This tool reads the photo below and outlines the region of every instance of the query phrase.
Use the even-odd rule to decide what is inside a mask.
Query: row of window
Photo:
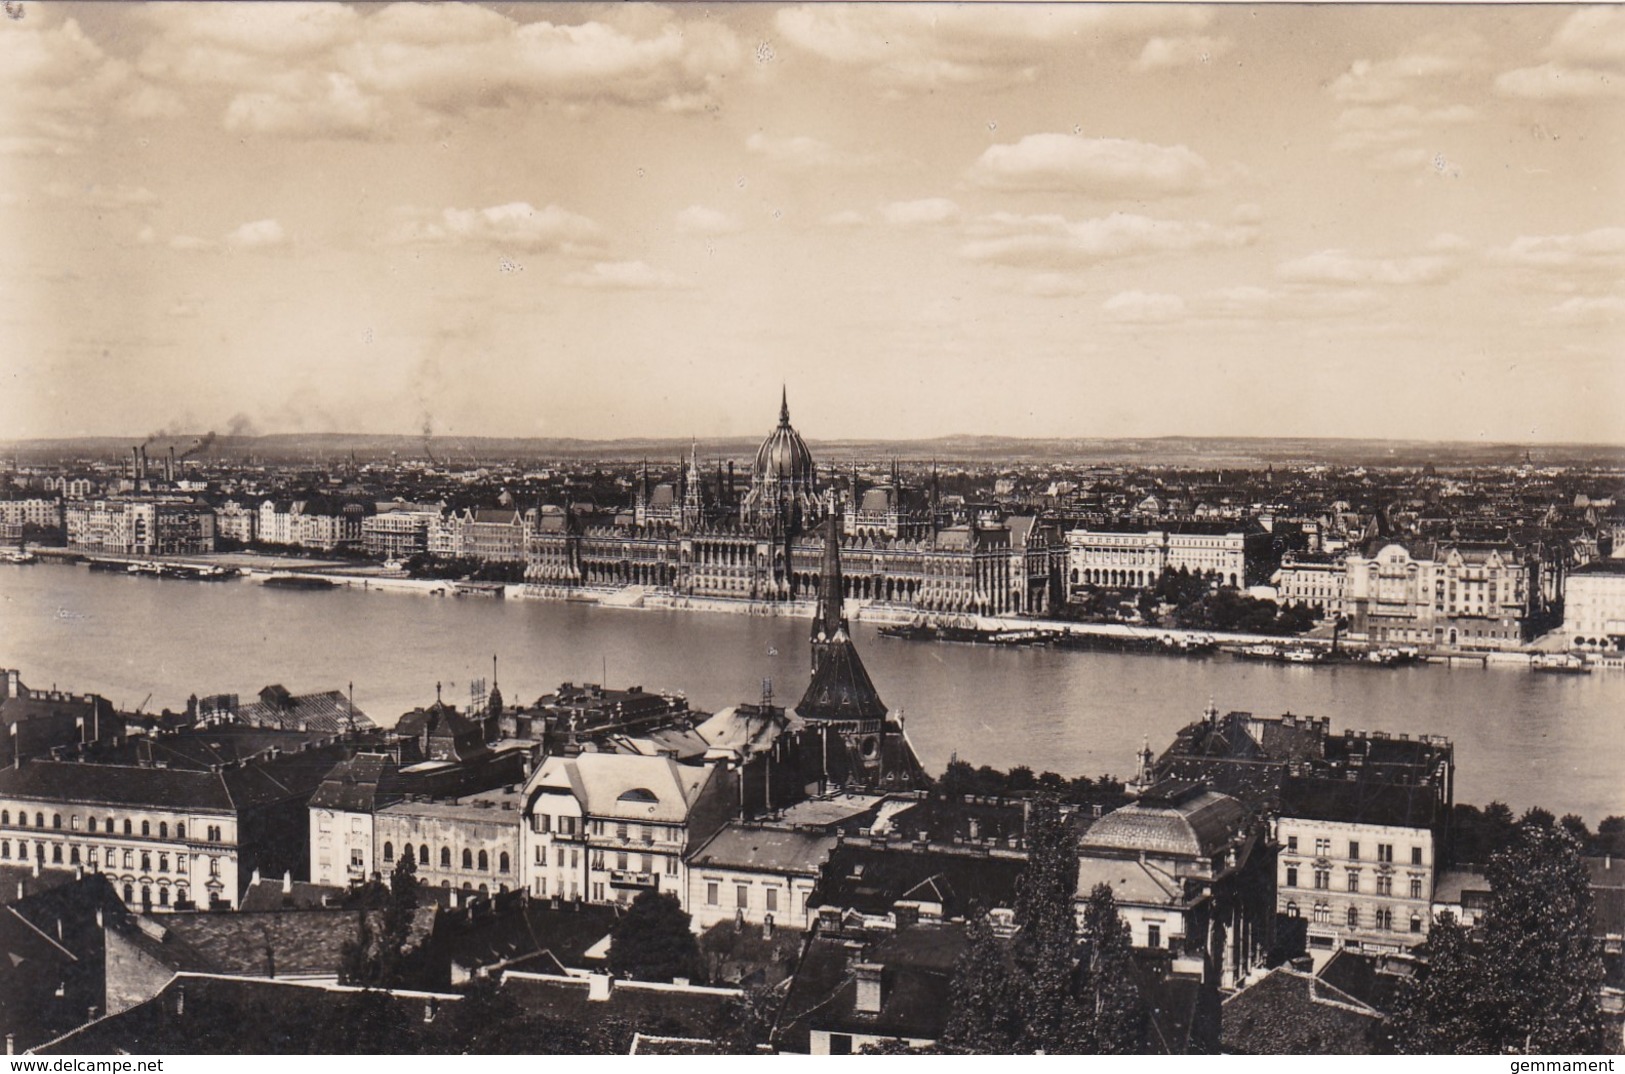
[[[487,851],[481,850],[476,854],[466,847],[461,853],[461,869],[484,872],[490,871],[490,858]],[[419,867],[428,867],[431,861],[429,849],[426,843],[417,848],[415,862]],[[451,847],[441,847],[439,855],[440,869],[449,869],[453,867],[453,853]],[[497,855],[497,872],[507,875],[511,870],[511,859],[508,852],[504,851]],[[383,861],[388,864],[395,863],[395,849],[392,842],[386,840],[383,845]],[[413,850],[409,843],[402,847],[402,858],[413,856]]]
[[[1371,928],[1381,931],[1394,931],[1394,911],[1390,908],[1378,908],[1372,914]],[[1333,921],[1333,912],[1329,904],[1317,901],[1312,908],[1312,919],[1315,923],[1328,924]],[[1345,909],[1344,925],[1351,929],[1362,928],[1360,907],[1350,906]],[[1422,934],[1425,920],[1420,913],[1414,911],[1409,918],[1409,931],[1414,934]],[[1296,902],[1288,902],[1285,911],[1288,917],[1297,918],[1302,915]]]
[[[733,907],[740,910],[747,910],[751,908],[750,896],[752,884],[735,884]],[[711,881],[706,883],[706,906],[718,909],[722,904],[722,882]],[[763,888],[764,894],[763,909],[769,913],[776,913],[779,909],[779,888],[768,886]],[[803,892],[801,910],[806,913],[809,893]]]
[[[1376,860],[1380,863],[1392,864],[1394,860],[1394,844],[1376,844],[1377,856]],[[1328,838],[1315,838],[1315,857],[1327,858],[1332,856],[1332,840]],[[1361,843],[1350,839],[1347,844],[1349,860],[1362,860]],[[1423,846],[1411,846],[1410,851],[1411,864],[1418,866],[1423,865]],[[1299,853],[1299,837],[1295,835],[1287,835],[1287,852],[1294,854]]]
[[[102,831],[108,834],[117,834],[117,829],[114,816],[107,816],[100,830],[97,816],[89,816],[85,821],[85,830],[91,833]],[[221,826],[207,826],[206,839],[211,842],[221,842]],[[139,825],[139,836],[152,838],[153,826],[150,820],[140,820]],[[170,825],[166,820],[157,823],[157,837],[164,840],[170,838]],[[134,837],[136,826],[130,817],[122,820],[122,835]],[[44,811],[36,811],[33,815],[33,827],[46,829],[47,823]],[[30,827],[29,815],[25,810],[19,810],[16,817],[16,827]],[[63,816],[59,813],[52,813],[49,826],[53,830],[64,829]],[[0,826],[13,826],[12,815],[10,809],[2,809],[0,813]],[[77,831],[81,830],[81,818],[76,814],[68,818],[68,830]],[[174,838],[186,839],[184,822],[177,822],[174,826]]]
[[[36,840],[32,847],[34,858],[43,864],[48,858],[51,864],[84,865],[97,870],[104,862],[107,869],[120,868],[120,851],[116,848],[107,848],[104,859],[98,857],[97,848],[91,847],[81,858],[81,846],[67,844],[65,861],[64,844]],[[151,874],[155,857],[158,873],[170,872],[170,855],[166,853],[136,852],[127,849],[122,851],[122,869],[135,870],[139,861],[139,871]],[[29,861],[30,846],[27,840],[16,840],[15,860]],[[188,855],[178,853],[174,858],[174,873],[186,873],[189,868]],[[12,860],[14,856],[12,841],[0,839],[0,860]],[[210,875],[219,876],[219,858],[210,857],[209,862]]]
[[[1313,873],[1313,889],[1318,890],[1332,890],[1332,871],[1328,868],[1314,868]],[[1393,896],[1393,875],[1379,872],[1375,878],[1375,895]],[[1353,893],[1361,892],[1361,869],[1346,869],[1346,891]],[[1294,865],[1285,866],[1284,887],[1295,888],[1299,886],[1299,867]],[[1409,899],[1423,899],[1423,880],[1419,877],[1410,877],[1409,882]]]

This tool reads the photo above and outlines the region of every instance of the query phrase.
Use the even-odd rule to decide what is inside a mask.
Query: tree
[[[1402,1051],[1428,1053],[1520,1052],[1542,1054],[1582,1054],[1597,1052],[1604,1041],[1599,992],[1604,975],[1600,949],[1594,935],[1594,916],[1588,878],[1575,838],[1561,827],[1535,821],[1518,825],[1511,846],[1494,854],[1485,873],[1491,888],[1490,904],[1480,925],[1469,933],[1446,914],[1440,917],[1423,948],[1425,967],[1403,992],[1395,1017],[1395,1046]]]
[[[1599,991],[1604,975],[1600,948],[1594,936],[1594,913],[1588,875],[1574,837],[1559,827],[1524,823],[1511,847],[1493,857],[1486,872],[1492,894],[1483,923],[1483,948],[1488,960],[1487,986],[1498,1009],[1497,1028],[1501,1050],[1521,1050],[1541,1054],[1586,1054],[1601,1050],[1602,1030]]]
[[[1147,1013],[1132,975],[1132,941],[1129,925],[1120,917],[1111,886],[1101,883],[1092,890],[1085,906],[1082,938],[1084,952],[1080,969],[1080,997],[1079,1042],[1088,1051],[1099,1054],[1136,1054],[1143,1050]]]
[[[726,1054],[757,1054],[759,1046],[769,1044],[779,1004],[779,996],[771,988],[756,987],[747,989],[736,999],[730,1002],[711,1031],[713,1038]]]
[[[1032,800],[1026,827],[1028,863],[1018,879],[1015,918],[1018,927],[1014,947],[1017,978],[1025,992],[1021,1006],[1026,1015],[1019,1046],[1022,1051],[1066,1052],[1073,1046],[1072,1024],[1075,1014],[1072,986],[1076,941],[1075,899],[1078,874],[1077,837],[1055,798],[1040,795]]]
[[[690,915],[684,911],[675,895],[646,889],[633,900],[626,914],[619,919],[612,930],[609,963],[610,972],[619,977],[653,981],[670,981],[678,977],[699,978],[702,964],[697,941],[690,927]]]
[[[1008,948],[995,933],[985,912],[974,918],[967,927],[968,947],[956,962],[950,986],[950,1010],[942,1037],[942,1045],[970,1054],[1011,1054],[1021,1034],[1023,1016],[1020,991],[1015,982]]]
[[[942,777],[938,782],[938,788],[946,796],[952,798],[961,798],[965,795],[975,793],[976,783],[975,769],[967,762],[960,760],[955,756],[948,764]]]
[[[1393,1045],[1400,1054],[1476,1054],[1491,1050],[1488,1021],[1493,1017],[1488,1004],[1483,962],[1469,930],[1446,911],[1436,919],[1425,943],[1418,948],[1419,968],[1414,976],[1402,981],[1391,1026]]]

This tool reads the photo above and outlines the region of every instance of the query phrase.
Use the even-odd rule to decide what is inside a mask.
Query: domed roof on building
[[[798,481],[811,485],[814,481],[815,474],[813,457],[803,439],[790,424],[786,395],[782,398],[779,424],[763,442],[757,451],[753,466],[753,474],[758,477],[773,477]]]
[[[1164,783],[1147,791],[1139,800],[1110,813],[1090,827],[1082,840],[1083,849],[1108,849],[1205,858],[1220,852],[1237,834],[1245,821],[1246,809],[1237,799],[1196,785]]]

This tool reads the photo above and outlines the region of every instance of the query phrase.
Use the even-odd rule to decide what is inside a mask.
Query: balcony
[[[658,878],[656,874],[648,872],[637,872],[625,870],[611,870],[609,874],[610,886],[620,888],[646,888],[658,886]]]

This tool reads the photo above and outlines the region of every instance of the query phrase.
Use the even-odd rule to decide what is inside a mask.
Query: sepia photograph
[[[1492,1056],[1498,1070],[1609,1070],[1625,1038],[1625,6],[1540,3],[563,3],[4,0],[0,13],[0,929],[0,1030],[14,1071],[79,1057],[251,1056],[457,1055]]]

